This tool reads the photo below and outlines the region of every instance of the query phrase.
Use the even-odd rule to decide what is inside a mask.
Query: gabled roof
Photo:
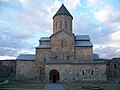
[[[48,37],[41,37],[39,41],[49,41],[51,39]]]
[[[61,32],[65,32],[67,34],[71,36],[72,36],[74,35],[70,33],[65,30],[61,30],[57,32],[56,33],[51,35],[50,38],[56,35]]]
[[[79,46],[84,47],[91,46],[92,47],[93,46],[91,42],[89,41],[75,41],[75,45],[74,46],[78,47],[76,46],[81,47]]]
[[[17,58],[16,60],[35,60],[35,55],[31,54],[20,54]]]
[[[49,64],[105,64],[105,62],[104,61],[100,61],[88,60],[48,60],[44,63]]]
[[[120,56],[119,58],[113,58],[110,60],[120,60]]]
[[[53,18],[58,15],[68,15],[72,17],[73,18],[72,16],[69,12],[64,5],[63,3],[62,5],[57,12],[53,17]]]
[[[98,54],[93,54],[93,59],[100,59]]]
[[[51,46],[49,45],[42,45],[35,47],[38,49],[44,49],[51,48]]]
[[[90,39],[89,35],[75,35],[75,40],[86,41],[86,40],[89,41]]]

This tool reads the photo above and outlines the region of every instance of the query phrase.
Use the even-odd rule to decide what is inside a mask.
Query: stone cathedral
[[[51,82],[55,83],[60,82],[71,82],[90,81],[98,81],[102,82],[106,81],[106,65],[104,61],[98,60],[94,60],[99,58],[97,54],[93,54],[93,44],[91,43],[89,35],[77,35],[73,34],[72,25],[73,16],[70,13],[63,4],[62,5],[53,17],[53,34],[49,37],[41,37],[39,41],[39,46],[36,47],[36,53],[35,55],[27,54],[21,54],[17,57],[16,74],[16,79],[20,79],[27,80],[27,79],[32,80],[38,80],[42,82]]]

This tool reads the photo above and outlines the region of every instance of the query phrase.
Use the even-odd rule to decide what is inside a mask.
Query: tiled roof
[[[51,39],[48,37],[42,37],[41,36],[40,41],[47,41]]]
[[[74,46],[93,46],[91,42],[89,41],[76,41]]]
[[[101,64],[104,63],[102,64],[106,63],[104,61],[100,61],[88,60],[48,60],[44,63],[49,64]]]
[[[93,54],[93,59],[100,59],[98,54]]]
[[[71,16],[73,18],[71,14],[69,12],[64,5],[63,3],[62,5],[54,16],[53,19],[56,15],[60,15],[63,14]]]
[[[120,60],[120,58],[113,58],[110,60]]]
[[[51,47],[50,45],[41,45],[36,47],[37,48],[44,48],[42,49],[46,48],[44,49],[48,48],[52,48]]]
[[[17,58],[16,60],[35,60],[35,55],[31,54],[20,54]]]
[[[89,41],[90,39],[89,35],[75,35],[75,40],[85,41]]]

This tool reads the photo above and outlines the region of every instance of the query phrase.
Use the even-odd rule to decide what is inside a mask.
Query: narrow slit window
[[[83,69],[82,71],[82,75],[86,74],[85,73]]]
[[[72,29],[72,22],[70,22],[70,29]]]
[[[62,21],[60,19],[60,28],[62,28]]]
[[[57,28],[57,21],[56,23],[56,30]]]
[[[10,72],[13,73],[13,68],[12,66]]]
[[[117,65],[115,63],[114,66],[115,70],[117,67]]]
[[[65,19],[65,29],[67,29],[67,21]]]
[[[93,69],[91,72],[91,75],[93,75]]]
[[[71,58],[67,55],[66,59],[67,57],[67,61],[68,60]]]

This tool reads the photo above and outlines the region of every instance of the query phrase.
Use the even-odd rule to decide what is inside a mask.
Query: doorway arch
[[[59,72],[56,70],[51,70],[49,74],[49,78],[50,82],[55,83],[59,82],[59,77],[60,79]]]

